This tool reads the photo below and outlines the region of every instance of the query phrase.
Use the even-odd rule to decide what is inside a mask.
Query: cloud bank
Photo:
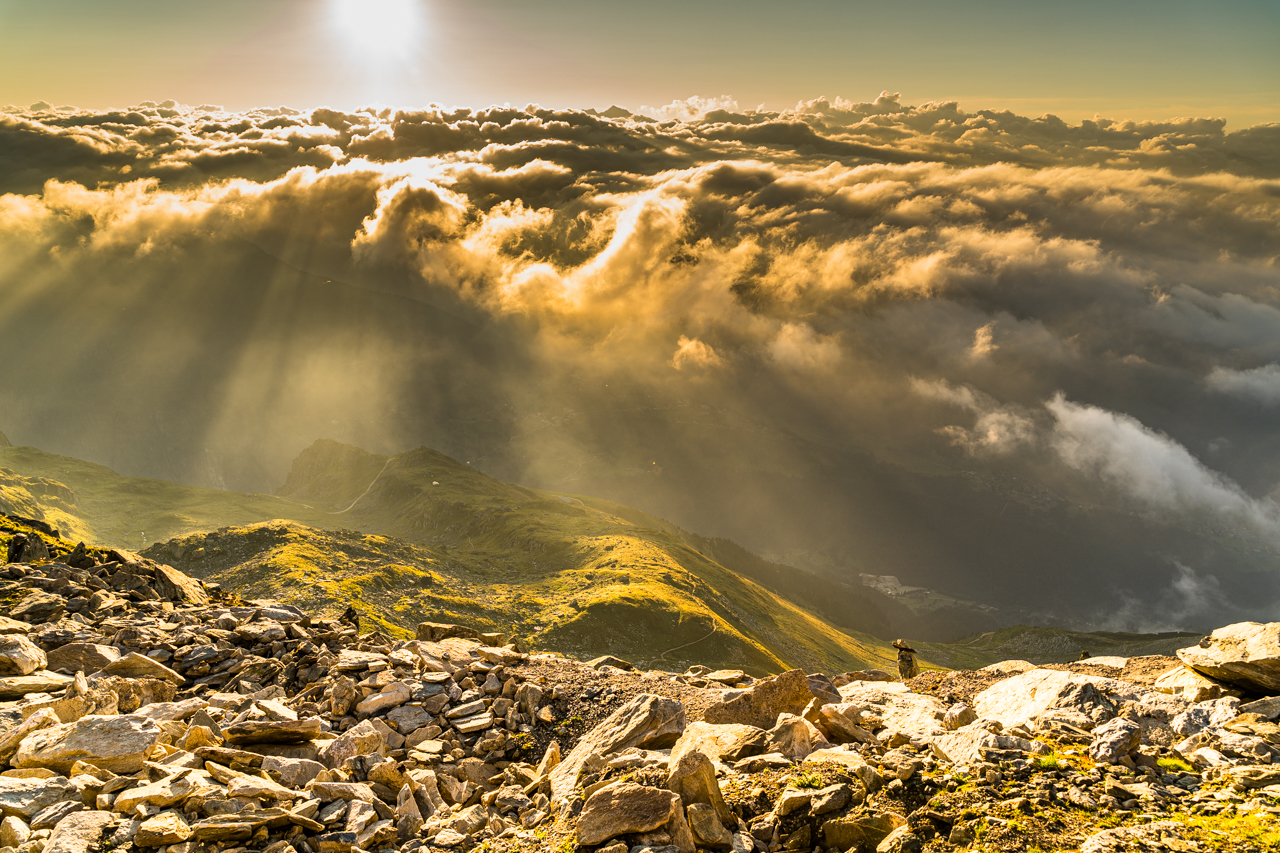
[[[1170,559],[1218,583],[1214,607],[1183,609],[1197,619],[1238,606],[1276,617],[1276,510],[1267,495],[1280,485],[1280,443],[1271,424],[1280,384],[1280,124],[1228,130],[1220,120],[1066,122],[936,103],[910,106],[888,92],[868,104],[820,97],[779,113],[742,109],[728,97],[692,98],[639,114],[537,108],[224,111],[160,101],[105,113],[39,104],[0,113],[0,410],[10,438],[100,460],[130,472],[269,491],[297,449],[323,435],[386,451],[427,443],[510,479],[630,500],[703,532],[735,536],[758,550],[841,576],[898,573],[906,582],[1019,607],[1043,606],[1027,588],[1054,589],[1084,614],[1070,565],[1087,563],[1137,602],[1171,594]]]

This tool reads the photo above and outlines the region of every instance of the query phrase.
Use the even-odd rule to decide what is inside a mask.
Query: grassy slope
[[[502,483],[434,451],[421,449],[387,458],[333,442],[318,442],[300,456],[279,496],[225,492],[121,476],[102,466],[22,447],[0,447],[0,510],[46,519],[71,539],[138,549],[165,539],[150,555],[250,596],[273,597],[336,614],[351,601],[389,630],[404,631],[419,621],[455,621],[518,635],[534,646],[587,656],[608,653],[673,669],[694,662],[768,672],[790,664],[830,671],[874,667],[892,670],[892,649],[870,635],[842,629],[704,555],[687,542],[700,540],[640,510],[589,496],[542,492]],[[1165,654],[1186,644],[1186,636],[1082,634],[1056,629],[1014,627],[951,644],[917,644],[927,659],[943,667],[969,668],[1017,657],[1040,663],[1073,660],[1083,647],[1095,654]]]
[[[676,539],[673,527],[636,510],[585,497],[553,495],[504,484],[431,450],[421,449],[387,459],[331,443],[321,443],[300,458],[280,496],[240,494],[123,477],[103,467],[26,448],[0,448],[0,465],[69,486],[68,498],[58,503],[36,499],[43,518],[88,541],[137,548],[156,540],[177,539],[178,548],[153,548],[152,554],[198,576],[220,580],[247,595],[271,596],[337,611],[353,600],[390,626],[408,627],[421,620],[455,620],[523,635],[532,645],[587,655],[609,653],[675,668],[693,662],[740,667],[757,673],[797,665],[831,671],[889,665],[892,651],[880,639],[843,632],[764,588],[729,571]],[[202,532],[221,528],[209,543]],[[346,528],[365,533],[321,533]]]
[[[921,652],[935,662],[950,668],[977,668],[999,661],[1021,659],[1037,664],[1070,662],[1078,659],[1081,650],[1088,650],[1092,656],[1121,656],[1172,655],[1178,649],[1194,645],[1200,635],[1183,633],[1142,634],[1101,632],[1085,633],[1056,628],[1015,626],[948,644],[919,643]]]

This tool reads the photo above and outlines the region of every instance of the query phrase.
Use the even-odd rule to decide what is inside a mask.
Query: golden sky
[[[742,107],[784,108],[820,96],[868,100],[882,90],[901,91],[907,101],[957,100],[967,108],[1002,108],[1029,115],[1051,113],[1067,118],[1161,119],[1190,116],[1225,117],[1232,128],[1280,118],[1280,5],[1272,0],[1070,2],[906,0],[795,0],[785,3],[750,0],[542,0],[471,0],[221,0],[216,3],[174,3],[167,0],[0,0],[0,105],[37,102],[103,108],[166,99],[238,109],[276,105],[355,107],[376,103],[396,106],[517,104],[603,108],[615,103],[634,111],[692,97],[732,99]]]

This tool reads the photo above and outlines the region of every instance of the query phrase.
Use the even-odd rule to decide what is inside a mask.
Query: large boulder
[[[680,796],[682,802],[687,806],[697,803],[710,807],[721,821],[732,824],[733,814],[724,800],[716,776],[716,771],[710,759],[699,751],[690,751],[683,754],[680,759],[671,761],[671,768],[667,780],[667,788]]]
[[[1156,690],[1184,697],[1193,702],[1199,702],[1213,700],[1222,696],[1223,690],[1222,685],[1186,666],[1178,666],[1163,673],[1154,680],[1153,686]]]
[[[22,741],[12,761],[13,766],[19,768],[43,768],[66,774],[77,761],[83,761],[120,775],[139,772],[159,741],[162,731],[155,722],[144,717],[131,715],[111,716],[90,715],[75,722],[50,727],[32,733]]]
[[[786,713],[799,715],[814,697],[809,681],[803,670],[795,669],[758,681],[744,689],[726,691],[724,699],[708,708],[704,714],[704,720],[709,723],[735,723],[749,725],[768,730],[776,724],[779,714]]]
[[[210,602],[209,595],[200,582],[169,566],[161,564],[155,566],[155,590],[163,598],[171,601],[188,603],[195,606],[207,606]]]
[[[54,649],[47,654],[47,669],[68,674],[79,672],[92,674],[121,659],[120,651],[111,646],[92,643],[72,642]]]
[[[78,801],[82,798],[78,789],[64,776],[56,776],[49,778],[16,778],[0,775],[0,814],[7,816],[17,816],[29,821],[34,814],[57,803]]]
[[[654,749],[673,746],[685,729],[686,717],[684,706],[678,701],[649,694],[639,694],[583,736],[575,747],[549,775],[553,799],[562,799],[568,796],[575,787],[582,766],[592,754],[608,755],[631,747]]]
[[[587,800],[578,818],[576,832],[578,843],[587,846],[596,845],[621,835],[648,832],[666,826],[680,807],[680,797],[673,792],[629,782],[619,782],[597,790]]]
[[[1177,651],[1178,657],[1189,667],[1213,679],[1237,685],[1247,690],[1267,694],[1280,693],[1280,622],[1265,623],[1243,622],[1217,629],[1195,646]]]
[[[1090,747],[1090,755],[1098,764],[1117,764],[1136,750],[1141,743],[1142,727],[1133,721],[1117,717],[1098,727],[1094,732],[1094,740]]]
[[[5,676],[17,675],[22,676],[28,675],[47,666],[46,653],[24,635],[20,634],[0,635],[0,675]]]
[[[997,720],[1007,727],[1030,722],[1040,715],[1053,711],[1069,711],[1081,715],[1096,724],[1114,718],[1124,703],[1133,703],[1167,719],[1183,711],[1192,704],[1188,699],[1131,683],[1093,675],[1036,668],[999,682],[976,695],[972,704],[979,718]]]
[[[767,740],[767,731],[750,725],[725,723],[719,724],[696,721],[689,724],[672,749],[670,763],[673,768],[686,753],[697,751],[714,760],[733,762],[745,757],[764,753]]]
[[[115,816],[111,812],[94,810],[75,812],[62,819],[57,825],[45,843],[42,853],[87,853],[91,850],[98,849],[102,833],[115,821]]]
[[[887,733],[899,732],[910,737],[930,737],[946,732],[943,722],[947,706],[935,697],[912,692],[902,683],[854,682],[839,689],[846,703],[864,708],[863,717],[880,718],[880,727]]]

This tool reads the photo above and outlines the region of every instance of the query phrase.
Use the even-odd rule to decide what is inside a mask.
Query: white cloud
[[[1019,447],[1035,443],[1037,436],[1036,424],[1031,416],[1016,406],[1002,405],[992,398],[967,386],[953,386],[942,380],[932,382],[915,378],[911,380],[912,389],[919,395],[965,409],[977,416],[973,428],[950,424],[937,431],[950,439],[951,443],[971,455],[1006,455]]]
[[[686,122],[702,120],[708,112],[721,110],[735,113],[739,111],[738,101],[727,95],[706,98],[695,95],[685,99],[677,99],[666,105],[658,107],[642,106],[636,112],[663,121],[681,121]]]
[[[1060,393],[1044,404],[1055,419],[1050,442],[1060,459],[1071,468],[1099,477],[1130,497],[1156,509],[1211,513],[1243,520],[1280,542],[1280,508],[1270,500],[1253,498],[1231,479],[1207,467],[1171,437],[1149,428],[1130,416],[1068,400]]]
[[[1267,406],[1280,405],[1280,364],[1273,363],[1247,370],[1236,370],[1220,367],[1215,368],[1208,376],[1206,380],[1209,387],[1217,392],[1255,400]]]

